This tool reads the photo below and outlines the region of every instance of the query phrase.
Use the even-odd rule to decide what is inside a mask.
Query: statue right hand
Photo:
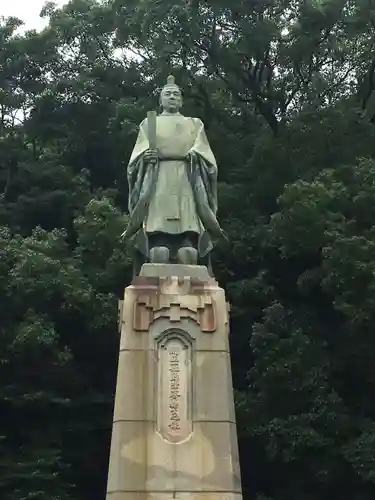
[[[158,154],[156,150],[147,149],[144,154],[144,158],[147,163],[151,163],[154,164],[156,163],[158,158]]]

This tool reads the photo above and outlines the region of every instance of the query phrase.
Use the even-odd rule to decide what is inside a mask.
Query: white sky
[[[39,17],[40,12],[45,4],[47,0],[0,0],[0,17],[6,17],[13,16],[23,20],[25,24],[22,30],[41,29],[47,24],[46,20]],[[68,0],[54,0],[58,7],[68,2]]]

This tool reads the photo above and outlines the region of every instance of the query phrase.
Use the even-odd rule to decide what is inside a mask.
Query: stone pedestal
[[[228,338],[228,309],[224,292],[203,266],[164,265],[145,264],[140,274],[125,291],[125,296],[120,308],[121,337],[107,493],[107,500],[238,500],[242,499]]]

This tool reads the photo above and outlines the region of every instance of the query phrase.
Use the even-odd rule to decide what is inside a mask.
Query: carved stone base
[[[224,292],[208,274],[207,269],[201,266],[146,264],[141,273],[125,291],[124,301],[120,305],[120,317],[121,339],[107,493],[107,500],[242,500],[228,338],[228,309]]]

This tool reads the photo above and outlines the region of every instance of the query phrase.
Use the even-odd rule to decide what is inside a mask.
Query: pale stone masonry
[[[145,264],[140,274],[125,291],[124,300],[121,304],[119,322],[121,337],[107,492],[107,500],[238,500],[242,498],[228,336],[228,308],[224,291],[208,273],[206,267],[166,264]]]

